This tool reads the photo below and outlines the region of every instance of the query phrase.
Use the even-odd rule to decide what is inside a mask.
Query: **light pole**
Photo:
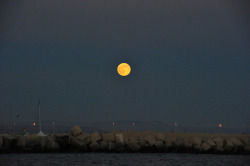
[[[42,131],[41,127],[41,123],[40,112],[40,100],[38,100],[38,119],[39,133],[36,135],[41,136],[46,136]]]
[[[53,120],[53,128],[52,132],[54,135],[54,130],[55,122]]]
[[[113,128],[113,132],[115,127],[115,122],[112,123]]]
[[[132,125],[132,131],[134,131],[135,122],[133,122]]]
[[[206,114],[206,131],[208,134],[208,114]]]
[[[178,125],[176,121],[174,124],[175,128],[175,132],[177,132],[177,129]]]
[[[34,121],[33,125],[33,129],[34,133],[36,133],[35,129],[36,123]]]
[[[221,134],[222,132],[222,124],[220,122],[218,125],[220,132]]]

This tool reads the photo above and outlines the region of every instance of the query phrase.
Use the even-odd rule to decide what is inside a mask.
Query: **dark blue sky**
[[[250,110],[250,12],[247,1],[218,1],[192,0],[188,1],[178,0],[173,1],[165,0],[104,0],[85,0],[79,1],[52,0],[32,1],[1,1],[0,15],[0,122],[7,122],[10,110],[13,114],[20,111],[20,121],[36,120],[37,106],[37,100],[41,99],[42,120],[99,121],[103,120],[107,111],[111,120],[152,120],[189,125],[202,124],[208,113],[210,126],[221,122],[227,125],[236,125],[249,124]],[[115,70],[122,61],[131,65],[132,71],[128,77],[120,77]]]

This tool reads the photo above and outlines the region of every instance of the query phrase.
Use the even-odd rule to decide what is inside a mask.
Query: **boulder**
[[[224,151],[228,152],[232,152],[234,148],[233,142],[229,139],[226,139],[225,142]]]
[[[117,150],[116,145],[117,144],[113,142],[109,142],[109,149],[108,147],[109,151],[111,151],[112,152]]]
[[[244,146],[243,141],[242,143],[239,139],[235,138],[231,138],[228,140],[232,141],[233,145],[237,148],[239,147],[243,147]]]
[[[101,135],[100,137],[99,133],[95,132],[91,134],[90,133],[91,141],[92,142],[94,143],[101,140]]]
[[[250,154],[250,146],[244,146],[244,152],[248,154]]]
[[[216,146],[215,151],[215,152],[219,153],[224,152],[224,148],[219,146]]]
[[[80,135],[82,132],[81,128],[77,125],[78,126],[73,127],[70,131],[70,135],[75,136],[73,137]]]
[[[123,138],[123,134],[121,133],[117,134],[119,133],[115,134],[115,137],[116,143],[120,143],[123,144],[124,143]]]
[[[25,148],[26,144],[26,138],[23,136],[18,136],[17,139],[17,143],[16,144],[17,148],[21,149]]]
[[[166,137],[165,143],[165,147],[168,148],[173,146],[173,144],[176,140],[176,138],[174,137],[168,137],[167,139]]]
[[[173,145],[177,147],[181,147],[184,146],[184,142],[183,139],[179,138],[177,138],[173,143]]]
[[[240,139],[242,143],[246,146],[249,146],[250,148],[250,139],[246,138],[242,138]]]
[[[61,150],[68,150],[69,146],[69,134],[55,134],[54,137],[55,142],[57,142],[60,146]]]
[[[51,151],[56,151],[60,150],[60,145],[54,141],[53,140],[49,140],[47,146],[48,150]]]
[[[193,147],[196,152],[201,152],[202,150],[202,149],[201,145],[197,145],[199,144],[193,146]]]
[[[124,150],[124,144],[119,142],[117,142],[115,143],[116,149],[116,151],[121,152],[125,151]]]
[[[211,146],[207,143],[202,143],[201,147],[203,151],[208,152],[206,151],[210,150]]]
[[[17,138],[11,135],[3,135],[3,147],[7,149],[12,148],[10,147],[14,146],[15,142],[16,144]]]
[[[3,138],[4,137],[0,136],[0,150],[3,146]]]
[[[115,134],[113,133],[104,133],[102,134],[101,135],[102,141],[111,142],[115,142]]]
[[[213,141],[215,142],[216,146],[216,147],[223,148],[224,143],[222,138],[218,137],[219,138],[214,138]]]
[[[204,141],[209,144],[211,148],[211,149],[215,149],[216,145],[214,141],[210,139],[208,139]]]
[[[109,149],[109,143],[104,141],[101,141],[100,144],[100,149],[104,151],[110,150]]]
[[[156,144],[156,142],[155,138],[151,135],[147,135],[144,139],[150,147],[151,146],[152,146]]]
[[[132,152],[136,152],[140,150],[141,148],[141,147],[137,142],[133,141],[129,141],[127,145],[128,145],[129,150],[134,151]]]
[[[155,135],[154,133],[155,140],[158,141],[162,141],[164,144],[165,140],[165,136],[161,133],[156,133]]]
[[[163,151],[164,149],[164,145],[163,141],[158,140],[155,145],[156,150],[159,151]]]
[[[190,139],[190,144],[191,142],[192,146],[199,145],[201,145],[201,139],[197,138],[198,137],[194,137]]]
[[[185,138],[184,137],[183,143],[184,141],[184,147],[188,149],[191,148],[192,148],[192,144],[191,144],[189,139]]]
[[[70,140],[71,146],[71,150],[76,151],[87,151],[88,147],[87,149],[88,145],[84,143],[79,139],[75,137],[72,137]]]
[[[92,138],[91,135],[85,133],[81,133],[83,134],[77,136],[76,139],[77,137],[78,141],[82,142],[84,144],[88,145],[93,142],[97,142],[96,141],[92,141]],[[97,137],[95,138],[93,138],[93,140],[98,140]]]
[[[48,141],[48,137],[44,137],[33,135],[31,136],[27,136],[26,139],[26,147],[30,148],[34,148],[38,147],[42,148],[42,149],[46,147]]]
[[[92,142],[89,146],[92,151],[96,151],[100,149],[100,145],[96,142]]]

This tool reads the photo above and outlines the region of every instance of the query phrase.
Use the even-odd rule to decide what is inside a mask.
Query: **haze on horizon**
[[[207,1],[193,0],[189,1],[133,0],[124,1],[118,0],[103,1],[93,0],[74,1],[44,0],[42,1],[2,1],[0,7],[0,123],[8,122],[10,115],[14,118],[16,113],[20,113],[20,121],[32,121],[37,119],[37,101],[41,99],[41,112],[43,120],[74,121],[103,121],[107,112],[111,121],[116,120],[161,121],[171,124],[175,122],[187,125],[203,124],[207,114],[209,125],[216,125],[221,122],[225,125],[238,126],[245,124],[249,126],[250,112],[250,32],[250,20],[248,1]],[[124,62],[131,66],[131,73],[126,77],[119,76],[116,70],[118,65]]]

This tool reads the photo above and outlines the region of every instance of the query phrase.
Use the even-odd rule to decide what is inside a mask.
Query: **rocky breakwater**
[[[68,134],[57,134],[43,137],[43,136],[30,135],[26,136],[14,135],[0,135],[0,153],[22,152],[20,153],[29,152],[151,152],[176,152],[199,153],[233,154],[250,154],[250,135],[244,134],[209,134],[187,133],[170,133],[148,132],[120,132],[104,133],[100,134],[96,132],[90,134],[82,132],[79,126],[74,126]]]

